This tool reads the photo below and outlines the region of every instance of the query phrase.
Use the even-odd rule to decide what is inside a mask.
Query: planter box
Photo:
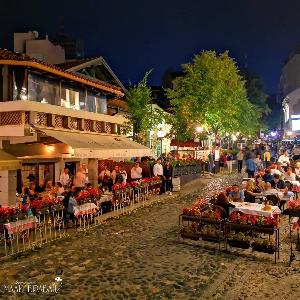
[[[275,249],[274,245],[273,247],[267,247],[257,244],[253,243],[252,246],[251,246],[254,251],[256,251],[270,254],[274,254],[275,250]]]
[[[25,220],[23,219],[27,218],[27,213],[18,213],[20,214],[16,215],[16,218],[19,220]]]
[[[61,204],[56,204],[58,205],[53,205],[51,208],[52,211],[60,211],[64,209],[64,206]]]
[[[215,236],[216,237],[208,236],[202,236],[202,238],[201,236],[202,240],[215,243],[219,243],[219,237]]]
[[[229,227],[234,230],[245,231],[251,230],[257,232],[269,234],[273,234],[276,229],[276,227],[270,226],[255,226],[248,224],[240,224],[231,222],[227,222],[223,225],[225,225]]]
[[[0,224],[4,224],[8,222],[8,218],[0,218]]]
[[[195,241],[199,240],[199,235],[195,234],[185,233],[181,233],[181,237],[185,239],[185,238],[188,239],[195,240]]]
[[[235,240],[228,240],[228,243],[230,246],[244,249],[248,249],[250,246],[250,242],[239,241]]]

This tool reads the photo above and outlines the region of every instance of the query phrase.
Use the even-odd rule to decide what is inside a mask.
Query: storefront
[[[16,197],[17,172],[17,170],[21,168],[20,160],[13,156],[0,149],[0,205],[6,206],[15,205]]]

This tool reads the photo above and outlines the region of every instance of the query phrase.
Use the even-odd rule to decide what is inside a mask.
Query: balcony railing
[[[66,129],[82,131],[121,135],[124,131],[122,121],[125,121],[125,118],[86,112],[79,112],[69,109],[53,107],[50,105],[45,106],[45,104],[33,103],[21,101],[15,101],[9,102],[0,103],[0,126],[11,126],[24,125],[55,128],[60,129]],[[22,103],[15,103],[20,102]]]

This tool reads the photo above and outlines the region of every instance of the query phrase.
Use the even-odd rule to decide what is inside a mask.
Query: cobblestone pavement
[[[146,299],[300,299],[300,267],[298,262],[294,262],[291,268],[282,262],[275,265],[269,255],[254,257],[249,251],[242,255],[219,253],[213,245],[194,242],[181,242],[178,237],[178,215],[182,207],[190,205],[198,194],[207,195],[215,188],[237,179],[234,175],[223,180],[219,178],[210,180],[202,179],[185,187],[185,194],[164,201],[116,220],[112,220],[90,231],[81,233],[63,240],[13,261],[1,262],[0,277],[0,285],[21,281],[50,284],[59,273],[62,280],[60,289],[55,295],[31,293],[31,294],[10,293],[0,294],[0,299]]]

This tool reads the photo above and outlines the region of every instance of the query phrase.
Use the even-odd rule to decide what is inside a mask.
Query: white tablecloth
[[[231,213],[235,211],[239,211],[245,214],[251,215],[270,216],[281,214],[281,213],[280,209],[276,206],[272,206],[272,210],[270,211],[265,211],[261,209],[264,207],[264,204],[253,203],[243,202],[244,203],[236,202],[232,202],[233,205],[235,205],[235,208],[231,208],[230,210],[230,214]]]
[[[100,199],[99,202],[100,203],[111,201],[113,200],[113,194],[111,193],[107,194],[103,194]]]
[[[77,217],[81,215],[93,214],[97,212],[98,208],[94,203],[88,203],[81,205],[77,207],[74,207],[74,213],[75,217]]]
[[[26,219],[8,223],[4,225],[8,232],[8,234],[11,234],[21,232],[28,229],[35,228],[38,221],[38,219],[34,216],[30,216],[32,217],[27,217]]]

